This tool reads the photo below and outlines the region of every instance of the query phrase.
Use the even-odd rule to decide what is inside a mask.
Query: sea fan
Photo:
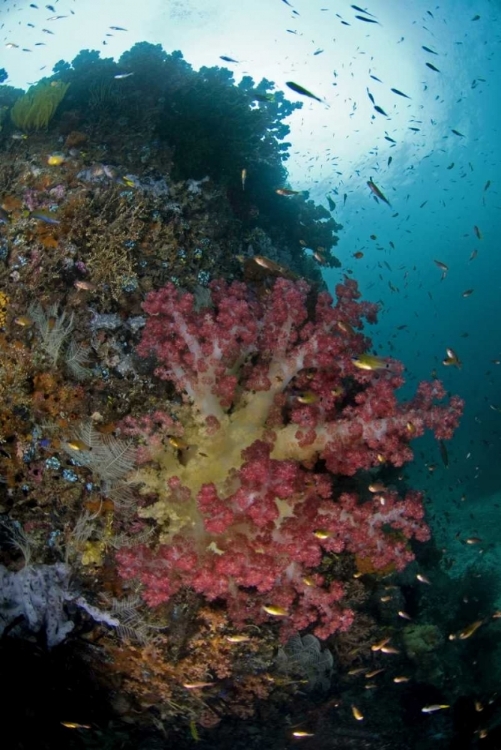
[[[69,316],[64,312],[58,316],[58,304],[52,305],[47,312],[42,307],[38,302],[30,305],[28,311],[30,316],[34,321],[40,334],[42,347],[54,365],[56,364],[63,345],[73,328],[73,313]]]
[[[284,646],[279,649],[276,659],[276,666],[280,672],[290,674],[297,674],[305,677],[308,681],[306,688],[309,691],[319,688],[326,691],[330,686],[333,664],[333,655],[327,648],[322,651],[319,640],[313,634],[308,634],[302,637],[298,634],[294,634]]]
[[[72,338],[67,348],[65,354],[65,363],[73,376],[78,380],[84,380],[88,378],[92,375],[92,371],[86,366],[87,358],[90,351],[90,347],[86,347],[81,344],[77,344]]]
[[[114,486],[119,482],[135,467],[135,448],[131,442],[120,440],[112,436],[103,436],[96,431],[91,421],[81,424],[75,435],[75,440],[64,443],[64,448],[72,457],[76,463],[87,467],[103,482]],[[78,442],[79,448],[73,447]]]

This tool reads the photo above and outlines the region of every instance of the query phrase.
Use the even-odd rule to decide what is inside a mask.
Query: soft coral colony
[[[123,548],[117,554],[121,576],[141,580],[145,601],[154,608],[187,586],[210,600],[224,601],[234,626],[280,619],[282,639],[310,626],[321,639],[350,626],[355,614],[343,605],[343,583],[317,571],[326,556],[353,553],[372,569],[401,570],[414,557],[408,541],[429,539],[420,493],[409,490],[404,497],[385,487],[374,493],[346,491],[346,478],[382,465],[399,467],[412,458],[409,442],[430,428],[438,439],[450,439],[458,423],[463,404],[457,396],[439,406],[446,393],[438,380],[420,385],[412,401],[399,403],[395,391],[403,384],[402,365],[392,359],[387,368],[368,372],[356,368],[353,359],[368,350],[369,340],[360,332],[364,320],[375,322],[376,306],[360,301],[356,283],[348,278],[336,287],[337,303],[326,293],[314,294],[306,282],[278,279],[271,291],[259,298],[245,283],[217,281],[210,283],[210,305],[199,308],[193,294],[182,294],[173,284],[149,293],[143,306],[148,317],[137,353],[157,359],[156,376],[172,382],[182,397],[171,411],[126,418],[122,431],[139,438],[137,477],[145,497],[138,510],[141,520],[158,528],[157,543]]]

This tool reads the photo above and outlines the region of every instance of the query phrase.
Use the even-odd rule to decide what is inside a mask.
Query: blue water
[[[442,578],[442,595],[421,611],[422,621],[437,622],[456,606],[459,620],[441,628],[456,631],[480,617],[489,623],[489,649],[473,638],[471,651],[457,649],[457,657],[448,659],[452,682],[460,672],[467,687],[470,665],[492,660],[492,677],[482,665],[472,695],[482,685],[486,701],[499,689],[496,625],[490,618],[493,606],[501,607],[500,567],[501,561],[501,308],[501,7],[499,1],[445,2],[429,4],[423,0],[375,0],[366,7],[381,23],[357,22],[351,3],[328,0],[242,0],[241,4],[226,0],[149,3],[54,0],[54,8],[66,18],[50,25],[48,5],[4,1],[0,9],[0,66],[9,72],[7,83],[25,88],[49,72],[58,59],[70,60],[85,47],[116,57],[140,40],[163,44],[168,51],[179,48],[193,67],[221,65],[221,54],[244,60],[233,68],[237,82],[244,73],[273,80],[281,91],[291,79],[317,93],[326,103],[303,99],[304,108],[291,117],[289,180],[291,188],[310,191],[311,198],[327,207],[326,195],[337,203],[332,216],[343,225],[335,251],[342,266],[322,272],[331,292],[346,273],[358,279],[364,299],[381,303],[378,323],[369,330],[375,354],[400,359],[406,367],[402,399],[411,398],[419,382],[437,375],[449,391],[466,401],[460,427],[447,446],[449,461],[445,466],[437,443],[428,436],[414,442],[415,460],[400,472],[409,486],[423,490],[437,552],[435,575]],[[440,718],[431,717],[422,747],[448,747]],[[478,588],[490,588],[490,605],[473,607],[470,615],[460,606],[471,606]],[[444,367],[447,347],[458,354],[462,367]],[[391,204],[375,199],[366,184],[373,179]],[[128,32],[109,34],[110,24],[122,25]],[[369,94],[387,115],[375,112]],[[445,276],[435,260],[449,267]],[[411,98],[390,92],[393,86]],[[299,98],[288,90],[286,96],[295,102]],[[437,56],[423,50],[423,45],[437,51]],[[42,25],[54,34],[42,33]]]

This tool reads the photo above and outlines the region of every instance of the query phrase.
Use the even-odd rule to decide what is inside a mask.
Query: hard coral
[[[451,437],[461,412],[462,402],[454,397],[448,405],[433,405],[445,395],[440,383],[422,384],[414,401],[399,404],[394,392],[402,383],[402,366],[393,360],[381,371],[359,371],[352,360],[367,349],[369,341],[359,332],[363,319],[375,320],[376,307],[359,301],[358,287],[352,279],[337,287],[337,304],[325,293],[310,301],[307,282],[278,279],[270,294],[260,302],[243,283],[211,282],[212,306],[196,310],[193,294],[180,294],[172,283],[148,296],[143,308],[149,315],[138,350],[142,356],[156,355],[158,377],[173,382],[186,401],[172,421],[172,435],[179,435],[179,422],[185,428],[181,440],[151,442],[151,429],[147,436],[151,461],[138,473],[147,493],[155,493],[158,502],[140,509],[139,516],[156,519],[161,531],[158,550],[143,545],[118,552],[121,575],[139,578],[145,586],[144,597],[153,607],[187,586],[210,599],[225,599],[232,622],[241,625],[248,620],[263,621],[268,615],[283,618],[282,637],[315,623],[319,638],[349,627],[354,614],[340,605],[344,590],[340,581],[327,582],[315,571],[325,553],[351,552],[369,558],[374,568],[403,568],[413,557],[406,540],[428,538],[420,495],[410,491],[402,501],[394,490],[375,494],[365,503],[354,492],[344,492],[340,477],[387,463],[399,466],[411,458],[410,440],[430,428],[443,440]],[[127,428],[137,435],[137,424],[129,418]],[[169,430],[164,418],[160,428]]]

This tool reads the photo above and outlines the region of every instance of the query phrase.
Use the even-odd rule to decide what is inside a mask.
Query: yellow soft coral
[[[59,81],[42,81],[32,87],[16,101],[11,110],[11,118],[14,125],[24,131],[35,131],[47,127],[58,106],[64,97],[70,85]]]

